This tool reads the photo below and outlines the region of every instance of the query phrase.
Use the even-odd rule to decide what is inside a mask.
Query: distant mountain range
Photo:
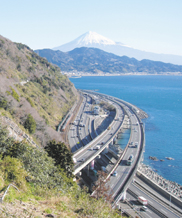
[[[106,52],[102,50],[95,48],[91,48],[81,47],[68,52],[63,52],[58,50],[56,51],[50,49],[36,50],[35,52],[42,57],[46,58],[50,62],[59,66],[62,69],[60,70],[69,72],[74,70],[79,71],[91,73],[122,73],[120,74],[127,73],[137,73],[158,74],[179,72],[182,73],[182,66],[156,61],[146,60],[138,61],[137,59],[124,56],[121,57],[111,53]]]
[[[100,49],[104,51],[112,53],[119,56],[126,56],[132,58],[132,57],[138,59],[136,60],[150,59],[148,60],[161,61],[167,63],[171,63],[175,64],[182,65],[182,56],[166,54],[158,54],[150,52],[138,50],[119,42],[115,42],[112,40],[98,34],[90,31],[80,36],[74,40],[70,42],[60,46],[53,48],[53,50],[59,50],[65,52],[71,51],[72,50],[76,48],[85,47],[91,47]]]

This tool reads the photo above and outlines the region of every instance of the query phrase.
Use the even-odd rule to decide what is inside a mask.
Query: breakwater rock
[[[157,157],[153,156],[149,156],[149,159],[156,161],[158,161]]]

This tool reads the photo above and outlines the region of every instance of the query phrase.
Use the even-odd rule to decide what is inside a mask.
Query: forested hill
[[[73,85],[66,76],[61,74],[60,68],[50,63],[44,58],[40,57],[32,50],[27,46],[20,43],[15,43],[1,36],[0,37],[0,113],[10,116],[17,123],[25,126],[26,119],[30,117],[35,123],[33,130],[27,129],[37,140],[40,144],[44,145],[46,141],[52,139],[61,140],[60,135],[56,131],[56,127],[74,103],[77,97],[77,91]]]
[[[96,48],[89,48],[83,47],[81,48],[77,48],[71,51],[67,52],[62,52],[58,50],[56,51],[50,49],[36,50],[35,52],[41,56],[45,58],[50,62],[60,67],[62,71],[70,71],[75,70],[84,72],[97,73],[121,73],[119,74],[128,73],[138,73],[157,74],[161,74],[170,72],[171,73],[178,72],[182,73],[182,65],[176,65],[157,61],[145,60],[138,61],[137,59],[124,56],[121,57],[104,51]]]

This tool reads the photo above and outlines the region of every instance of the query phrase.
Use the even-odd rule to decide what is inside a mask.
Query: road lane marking
[[[168,213],[162,209],[160,210],[166,214]]]
[[[152,203],[149,199],[148,201],[149,203],[153,205],[153,201]]]
[[[144,214],[146,215],[151,218],[153,218],[151,216],[146,213]]]

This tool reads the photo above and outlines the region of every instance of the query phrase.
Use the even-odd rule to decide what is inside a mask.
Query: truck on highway
[[[126,165],[130,166],[132,163],[134,159],[134,156],[131,154],[127,160]]]
[[[73,162],[76,163],[77,163],[76,157],[75,159],[73,156]]]
[[[148,203],[147,199],[146,199],[142,196],[138,196],[137,200],[143,205],[147,205]]]

